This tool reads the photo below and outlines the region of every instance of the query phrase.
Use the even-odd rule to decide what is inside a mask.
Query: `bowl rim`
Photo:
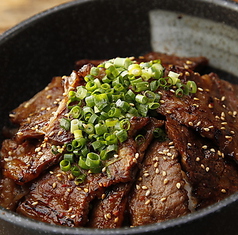
[[[67,234],[65,235],[76,234],[80,235],[83,234],[87,235],[94,234],[136,234],[139,232],[147,233],[145,232],[158,232],[168,228],[179,226],[193,221],[208,215],[212,213],[218,212],[222,209],[231,204],[238,201],[238,192],[237,192],[224,199],[223,200],[205,208],[187,215],[174,219],[158,223],[147,225],[135,227],[127,227],[111,229],[99,229],[87,228],[83,227],[81,228],[75,227],[73,228],[50,224],[25,217],[1,207],[0,208],[0,219],[1,219],[17,226],[27,228],[27,229],[42,230],[45,232],[50,232],[54,234]],[[76,0],[67,2],[48,9],[32,16],[24,20],[13,27],[7,30],[0,35],[0,46],[5,42],[19,33],[23,31],[36,22],[36,21],[41,19],[56,12],[81,4],[97,1],[109,1],[107,0]],[[238,11],[238,2],[230,0],[192,0],[199,2],[205,2],[226,8],[232,10]]]

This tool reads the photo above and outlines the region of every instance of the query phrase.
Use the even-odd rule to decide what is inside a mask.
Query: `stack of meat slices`
[[[62,155],[51,152],[54,145],[59,150],[74,137],[59,126],[59,121],[67,112],[67,92],[84,83],[83,77],[88,74],[91,67],[97,65],[103,61],[82,60],[77,62],[75,71],[68,77],[55,77],[49,85],[28,101],[23,103],[10,114],[11,121],[20,127],[11,139],[7,139],[2,143],[1,160],[0,204],[4,207],[17,212],[22,215],[45,222],[73,227],[114,228],[125,226],[137,226],[159,222],[179,217],[219,201],[238,190],[238,157],[237,118],[238,104],[237,87],[219,78],[216,74],[201,75],[197,72],[209,63],[205,57],[184,58],[153,52],[137,59],[139,62],[160,59],[165,69],[165,75],[172,71],[180,74],[180,79],[184,82],[191,80],[196,82],[198,89],[196,93],[178,98],[173,89],[159,91],[162,98],[157,117],[135,117],[131,119],[131,127],[128,140],[119,146],[118,159],[109,165],[110,176],[105,172],[87,174],[86,180],[82,183],[77,183],[71,173],[62,171],[59,166]],[[168,137],[163,141],[154,138],[153,131],[159,127],[165,128]],[[145,133],[145,142],[139,145],[134,139],[135,135],[141,132]]]

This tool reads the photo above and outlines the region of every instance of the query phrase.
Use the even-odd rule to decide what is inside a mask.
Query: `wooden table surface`
[[[50,8],[58,5],[64,3],[71,1],[72,0],[0,0],[0,34],[24,20],[40,12]],[[238,0],[233,0],[237,2],[238,2]]]
[[[71,1],[72,0],[0,0],[0,34],[24,20],[40,12],[58,5],[64,3]]]

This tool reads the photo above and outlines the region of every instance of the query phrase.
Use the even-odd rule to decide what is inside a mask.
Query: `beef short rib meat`
[[[173,139],[174,144],[179,151],[182,157],[182,167],[188,176],[188,180],[192,188],[193,195],[197,200],[197,209],[210,205],[221,200],[230,195],[238,190],[238,169],[237,164],[229,159],[225,159],[223,154],[221,152],[212,142],[207,139],[202,137],[192,129],[180,124],[176,121],[172,119],[168,119],[166,123],[169,137]]]
[[[131,195],[131,199],[129,205],[131,215],[132,225],[135,226],[154,223],[178,217],[189,213],[187,192],[184,188],[184,182],[180,165],[178,161],[178,154],[173,145],[168,141],[162,143],[155,141],[149,147],[145,156],[140,174],[135,187]]]
[[[3,145],[0,153],[2,157],[3,175],[13,180],[18,184],[24,184],[36,178],[46,169],[56,163],[59,159],[59,154],[54,154],[52,151],[52,146],[48,143],[40,141],[34,140],[29,140],[25,141],[21,144],[17,144],[17,142],[13,140],[8,139],[3,142]]]
[[[198,91],[194,94],[188,96],[184,96],[180,98],[175,95],[173,90],[160,90],[164,102],[160,106],[157,111],[167,117],[170,117],[177,120],[181,124],[185,125],[194,129],[200,133],[200,135],[212,140],[216,146],[218,146],[220,151],[234,160],[238,161],[238,126],[236,120],[236,110],[234,110],[234,105],[229,105],[225,95],[227,93],[234,98],[238,96],[234,93],[235,91],[222,89],[217,76],[213,74],[201,76],[197,73],[186,70],[182,70],[176,66],[175,71],[181,74],[181,79],[185,81],[190,80],[195,81],[198,87]]]
[[[106,190],[104,194],[102,194],[102,199],[96,201],[93,207],[92,212],[89,219],[89,223],[88,226],[94,228],[99,228],[103,229],[108,228],[117,228],[122,226],[124,222],[126,214],[127,203],[129,194],[131,187],[132,183],[126,183],[122,184],[118,184],[114,185],[107,190]]]

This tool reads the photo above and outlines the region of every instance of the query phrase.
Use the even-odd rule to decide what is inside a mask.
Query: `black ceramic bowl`
[[[190,56],[203,55],[209,58],[211,66],[224,71],[218,71],[223,78],[235,81],[238,74],[238,4],[230,1],[212,0],[82,0],[72,2],[49,10],[33,17],[22,23],[0,36],[0,130],[8,123],[8,112],[22,102],[28,99],[47,84],[53,76],[70,74],[76,60],[84,58],[94,59],[109,58],[120,56],[140,55],[154,50],[162,52],[173,53],[183,56]],[[236,194],[216,204],[198,212],[180,218],[157,224],[132,228],[125,228],[109,230],[101,230],[78,228],[67,228],[43,223],[25,218],[0,208],[0,234],[4,235],[70,234],[158,234],[162,235],[187,234],[200,235],[217,234],[238,234],[238,195]]]

